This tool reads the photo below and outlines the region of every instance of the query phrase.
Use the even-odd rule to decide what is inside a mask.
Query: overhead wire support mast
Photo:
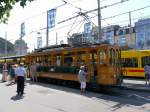
[[[100,0],[96,0],[98,1],[98,41],[100,42],[102,40],[101,33],[101,11],[100,4]]]

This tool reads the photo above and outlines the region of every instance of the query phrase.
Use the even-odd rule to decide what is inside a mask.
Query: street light
[[[7,57],[7,32],[5,32],[5,57]]]

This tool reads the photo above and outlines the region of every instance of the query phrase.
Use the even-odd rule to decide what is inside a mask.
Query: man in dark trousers
[[[150,85],[150,64],[147,64],[144,68],[145,74],[145,78],[146,84],[144,85]]]
[[[24,82],[26,74],[26,71],[24,67],[23,68],[23,64],[18,64],[20,65],[16,68],[15,72],[17,80],[17,94],[22,96],[24,93]]]

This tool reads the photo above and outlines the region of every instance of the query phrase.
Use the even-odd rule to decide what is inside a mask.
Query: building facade
[[[10,42],[8,40],[4,40],[6,39],[0,37],[0,55],[1,57],[6,56],[10,56],[15,54],[14,49],[14,45]]]
[[[109,44],[116,44],[122,47],[122,48],[124,47],[126,49],[140,49],[138,50],[145,49],[150,49],[150,18],[148,19],[138,20],[135,24],[135,26],[133,27],[129,27],[127,26],[121,27],[118,25],[113,25],[103,28],[102,28],[101,32],[102,42],[105,42]],[[98,27],[96,26],[94,27],[92,27],[92,31],[90,27],[87,27],[87,30],[84,31],[88,32],[90,31],[92,32],[88,33],[87,32],[88,36],[83,34],[87,34],[86,33],[74,34],[68,40],[69,43],[71,43],[71,45],[75,45],[73,44],[79,45],[85,43],[96,43],[101,42],[98,39]],[[90,33],[90,37],[89,35]]]
[[[117,32],[115,36],[115,43],[122,47],[135,48],[135,42],[136,38],[135,33],[135,29],[133,26],[131,29],[128,27],[120,27]],[[130,32],[131,30],[131,34]]]
[[[148,19],[146,19],[140,20],[135,23],[136,35],[136,48],[140,50],[143,49],[150,49],[150,18]]]
[[[15,47],[15,54],[18,55],[23,55],[27,54],[27,49],[28,49],[27,45],[24,40],[17,39],[19,40],[16,40],[14,45]]]
[[[115,45],[115,39],[116,33],[120,27],[119,25],[113,25],[106,27],[102,29],[102,33],[103,39],[104,40],[108,43],[113,45],[114,43]]]

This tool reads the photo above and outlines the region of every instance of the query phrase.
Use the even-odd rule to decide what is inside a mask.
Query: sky
[[[64,4],[63,0],[36,0],[30,3],[27,3],[27,6],[23,8],[18,5],[20,4],[16,4],[11,12],[9,20],[7,25],[1,23],[0,26],[0,37],[6,38],[6,31],[7,33],[7,40],[11,41],[13,43],[18,39],[20,38],[20,29],[21,23],[25,22],[25,31],[26,35],[22,39],[26,41],[30,51],[37,47],[37,37],[43,36],[42,37],[42,46],[44,47],[46,44],[46,11],[51,9],[56,8],[56,26],[53,28],[49,29],[49,45],[57,44],[56,43],[56,36],[57,34],[58,43],[59,45],[61,40],[62,41],[67,44],[67,37],[73,33],[82,32],[84,31],[84,23],[87,23],[85,22],[83,17],[81,17],[75,18],[69,21],[58,24],[59,22],[67,19],[68,18],[75,16],[79,12],[85,12],[97,8],[97,0],[65,0],[69,3],[67,5],[59,6],[63,4]],[[150,0],[129,0],[129,1],[105,8],[101,10],[102,18],[102,27],[113,25],[117,24],[121,26],[127,26],[129,23],[129,14],[127,13],[123,15],[119,16],[114,16],[122,13],[131,11],[148,6],[150,6]],[[134,22],[138,21],[138,19],[149,18],[150,16],[149,12],[150,8],[150,7],[141,10],[135,11],[131,13],[132,25],[134,25]],[[108,6],[114,3],[121,1],[122,0],[101,0],[101,7]],[[94,17],[89,20],[92,21],[94,25],[97,25],[97,11],[94,12],[86,14],[90,17]],[[40,34],[36,33],[40,31]],[[113,17],[111,18],[108,17]],[[39,29],[44,29],[42,30]]]

